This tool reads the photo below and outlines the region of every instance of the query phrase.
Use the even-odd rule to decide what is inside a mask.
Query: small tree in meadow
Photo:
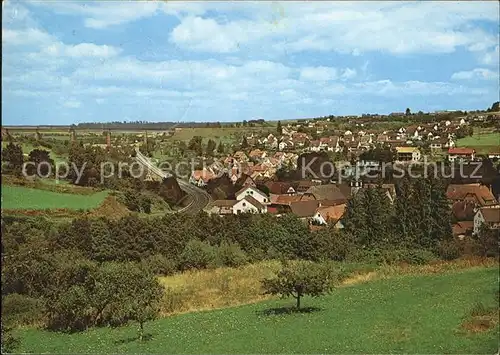
[[[326,265],[307,261],[297,261],[289,264],[285,263],[282,269],[277,273],[276,277],[262,280],[262,285],[266,294],[279,295],[283,298],[293,296],[296,300],[296,308],[300,309],[302,296],[307,295],[314,297],[320,296],[330,292],[333,286],[330,270]]]

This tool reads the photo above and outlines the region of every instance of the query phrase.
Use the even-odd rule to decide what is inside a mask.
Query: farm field
[[[242,134],[249,135],[252,133],[265,132],[276,133],[276,127],[228,127],[216,128],[210,127],[212,128],[181,128],[181,130],[175,132],[171,139],[175,140],[188,141],[194,137],[199,136],[206,140],[211,139],[215,140],[217,142],[221,141],[225,143],[233,141],[237,137],[244,135]]]
[[[303,307],[310,307],[309,312],[287,313],[281,311],[294,304],[293,300],[270,300],[249,305],[212,311],[191,313],[168,317],[146,324],[146,331],[152,337],[144,342],[137,342],[137,324],[115,329],[106,328],[94,329],[82,333],[66,334],[49,332],[33,329],[17,330],[22,342],[16,352],[59,353],[240,353],[462,353],[495,353],[498,349],[498,324],[479,332],[472,332],[465,327],[479,301],[486,307],[494,307],[497,302],[495,295],[498,291],[498,267],[484,267],[443,272],[439,274],[405,275],[337,288],[330,295],[316,299],[304,298]],[[493,312],[491,319],[498,319]]]
[[[91,195],[86,195],[63,193],[25,187],[2,185],[2,209],[9,210],[32,210],[55,209],[71,209],[75,210],[82,209],[86,210],[98,207],[104,200],[109,193],[106,191],[97,192]]]
[[[462,138],[457,141],[457,147],[465,147],[474,148],[477,152],[481,154],[499,152],[500,150],[500,133],[485,133],[481,134],[474,134],[473,136]]]

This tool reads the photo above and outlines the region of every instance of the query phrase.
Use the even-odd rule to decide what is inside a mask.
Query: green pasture
[[[349,353],[492,354],[498,352],[498,325],[482,332],[471,333],[462,328],[463,321],[469,319],[471,310],[480,302],[487,307],[492,307],[498,302],[494,296],[498,291],[498,267],[424,275],[408,275],[338,288],[330,295],[314,299],[305,297],[302,307],[310,307],[309,312],[295,313],[283,312],[295,302],[291,300],[275,300],[221,310],[191,313],[164,318],[147,324],[145,328],[152,338],[141,343],[137,339],[137,324],[119,328],[99,328],[80,333],[64,334],[32,329],[17,330],[22,341],[16,352],[27,353],[136,353],[204,354],[281,353],[310,354]]]

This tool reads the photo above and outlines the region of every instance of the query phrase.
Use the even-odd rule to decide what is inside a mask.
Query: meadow
[[[492,153],[496,153],[500,152],[500,133],[496,132],[491,132],[489,133],[482,133],[478,134],[474,133],[474,135],[462,138],[457,141],[457,147],[463,147],[474,148],[477,153],[483,154]]]
[[[17,186],[2,185],[2,190],[1,194],[2,202],[2,210],[34,210],[57,209],[87,210],[96,208],[102,203],[108,194],[107,191],[96,192],[91,195],[87,195],[64,193],[50,191],[32,188]]]
[[[498,301],[498,266],[465,268],[455,268],[437,273],[433,267],[390,277],[349,284],[337,288],[328,296],[317,298],[305,298],[303,304],[307,312],[289,312],[289,307],[294,304],[293,300],[282,300],[274,299],[237,307],[176,315],[160,319],[146,324],[146,331],[151,338],[144,342],[137,341],[137,324],[119,328],[97,328],[82,333],[64,334],[32,329],[16,330],[21,339],[17,352],[58,353],[243,353],[464,353],[495,353],[498,349],[498,327],[495,306]],[[484,309],[490,309],[488,326],[480,330],[466,326],[475,313],[485,316]]]

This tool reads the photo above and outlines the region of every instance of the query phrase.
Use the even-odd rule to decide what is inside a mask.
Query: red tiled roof
[[[457,148],[449,148],[448,151],[449,154],[466,155],[471,155],[475,153],[475,150],[470,148],[459,148],[455,147]]]
[[[446,194],[448,199],[455,201],[460,200],[464,200],[468,197],[475,197],[477,203],[481,206],[495,205],[497,202],[494,196],[490,190],[486,186],[478,184],[450,184],[447,189]]]

